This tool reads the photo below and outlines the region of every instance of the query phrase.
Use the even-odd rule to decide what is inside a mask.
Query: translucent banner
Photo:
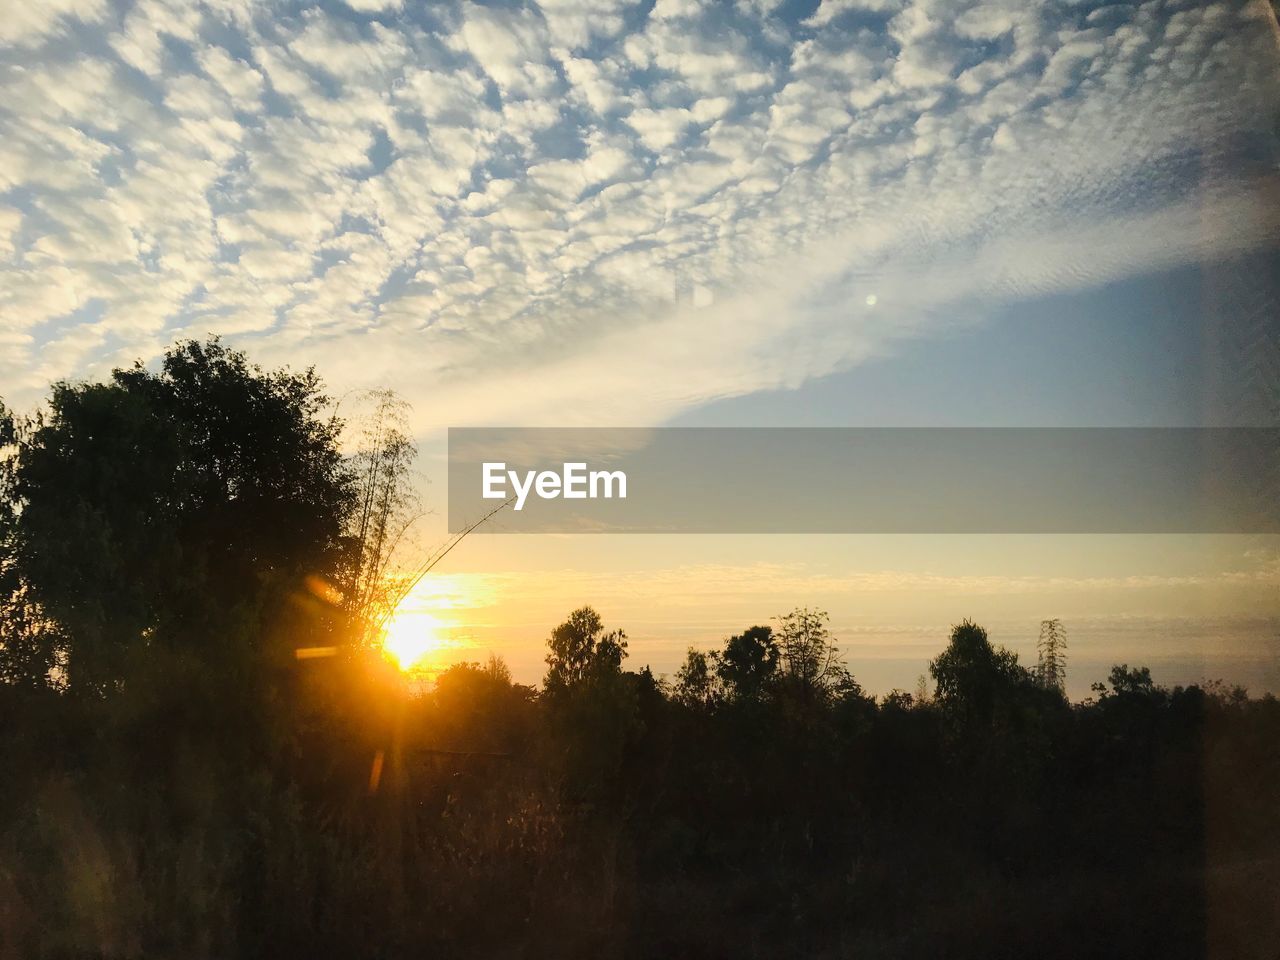
[[[457,533],[502,506],[479,532],[741,533],[1280,533],[1280,428],[456,428],[449,431],[449,526]]]

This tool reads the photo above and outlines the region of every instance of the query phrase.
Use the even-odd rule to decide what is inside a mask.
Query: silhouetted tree
[[[1098,683],[1092,684],[1092,689],[1104,696],[1110,695],[1136,697],[1148,697],[1158,692],[1147,666],[1131,668],[1126,664],[1112,666],[1108,679],[1111,688],[1108,692],[1106,685]]]
[[[776,636],[778,650],[780,679],[789,695],[805,702],[826,702],[852,685],[852,677],[839,655],[838,648],[832,643],[827,625],[829,618],[825,611],[797,608],[791,612],[777,618],[779,626]]]
[[[985,629],[966,619],[952,629],[948,648],[928,665],[935,684],[935,701],[951,716],[963,725],[992,722],[999,703],[1008,701],[1020,685],[1029,681],[1029,674],[1018,663],[1016,654],[1002,647],[994,647],[989,641]]]
[[[680,702],[693,707],[704,708],[710,706],[716,699],[716,676],[713,668],[714,656],[692,648],[687,651],[686,660],[677,671],[674,692],[675,698]]]
[[[336,443],[339,424],[319,415],[328,401],[314,372],[264,372],[214,339],[206,343],[184,342],[167,351],[156,374],[141,366],[115,371],[108,383],[55,384],[47,415],[34,421],[18,440],[11,494],[18,507],[11,528],[12,555],[32,602],[59,626],[66,648],[63,670],[71,691],[104,692],[116,686],[137,658],[154,661],[161,649],[201,658],[205,674],[214,667],[229,675],[243,649],[262,646],[269,622],[289,615],[288,597],[310,576],[334,576],[342,560],[342,529],[352,502],[352,485]]]
[[[626,634],[621,630],[606,631],[599,615],[589,606],[571,612],[567,620],[551,631],[543,696],[555,736],[552,750],[563,772],[566,789],[571,798],[594,800],[615,794],[620,787],[620,775],[624,753],[639,731],[637,688],[620,669],[627,652]]]
[[[1040,683],[1048,689],[1065,693],[1066,659],[1066,632],[1060,620],[1055,619],[1041,621],[1040,632],[1037,646],[1038,658],[1036,676]]]
[[[55,622],[49,619],[32,599],[29,588],[21,579],[17,569],[0,558],[0,682],[27,687],[62,687],[62,674],[55,670],[66,647],[66,639]]]
[[[758,699],[777,675],[779,656],[778,646],[774,639],[772,627],[766,626],[752,626],[740,634],[730,637],[715,663],[715,671],[730,698],[742,700]]]
[[[548,668],[544,681],[544,689],[552,696],[592,680],[604,679],[619,673],[627,648],[626,634],[621,630],[605,631],[600,617],[591,607],[583,607],[573,612],[564,623],[554,629],[549,640],[549,652],[546,658]]]
[[[51,673],[65,644],[57,625],[39,608],[23,575],[16,557],[18,509],[16,493],[18,443],[23,426],[0,402],[0,682],[27,687],[41,687],[58,682]]]
[[[420,514],[420,503],[412,481],[412,467],[418,451],[409,432],[409,405],[392,390],[373,390],[353,398],[358,410],[356,452],[350,457],[350,467],[355,479],[356,499],[349,526],[351,556],[343,585],[344,605],[362,629],[364,643],[376,643],[381,626],[402,598],[402,587],[409,578],[394,576],[393,560],[404,544],[407,532]]]
[[[883,696],[881,700],[881,705],[884,710],[908,710],[913,706],[915,701],[911,694],[896,688]]]
[[[451,750],[514,752],[524,749],[533,732],[533,690],[513,682],[507,665],[501,658],[491,655],[485,663],[464,662],[452,665],[438,676],[429,698],[433,710],[425,729],[432,739],[430,746]]]

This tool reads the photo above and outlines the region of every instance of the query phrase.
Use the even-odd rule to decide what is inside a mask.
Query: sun
[[[409,671],[421,665],[424,659],[442,646],[441,623],[431,613],[410,609],[400,609],[392,616],[384,628],[383,649],[397,664],[402,671]]]
[[[405,591],[396,608],[383,626],[381,643],[384,654],[406,673],[427,674],[449,660],[456,649],[467,646],[467,640],[458,634],[465,621],[465,612],[476,606],[491,602],[481,586],[477,586],[468,575],[432,576],[417,580]],[[391,583],[398,593],[402,584]]]

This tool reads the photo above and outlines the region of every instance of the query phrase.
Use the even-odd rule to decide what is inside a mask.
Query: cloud
[[[546,23],[550,41],[553,46],[574,50],[587,47],[596,38],[613,38],[623,31],[625,23],[625,15],[639,6],[638,0],[541,0],[538,7]]]
[[[403,0],[343,0],[351,9],[363,13],[378,13],[400,11],[403,7]]]
[[[19,46],[32,46],[65,29],[76,21],[85,24],[96,23],[105,16],[108,10],[107,0],[45,0],[39,3],[14,4],[7,7],[4,16],[0,18],[0,44],[13,44]]]
[[[220,47],[208,46],[197,53],[197,59],[204,72],[218,84],[238,109],[252,109],[257,107],[264,85],[264,79],[258,71],[243,61],[233,57]]]
[[[532,11],[503,11],[469,4],[463,12],[461,28],[445,40],[453,49],[468,52],[505,95],[525,97],[551,93],[555,86],[555,74],[547,64],[550,45],[545,21]]]
[[[1264,3],[1182,6],[1160,0],[1091,12],[1052,4],[825,1],[803,22],[774,2],[644,4],[555,0],[509,8],[465,4],[409,5],[364,0],[289,14],[244,0],[199,4],[144,0],[119,6],[86,0],[34,6],[0,26],[0,73],[7,92],[0,121],[0,378],[11,403],[32,403],[54,377],[99,375],[112,364],[154,357],[172,337],[222,330],[268,362],[315,362],[337,387],[386,383],[417,399],[421,428],[467,421],[653,423],[706,400],[790,385],[853,365],[897,339],[943,330],[957,313],[1276,241],[1268,184],[1278,149],[1265,121],[1278,88],[1273,18]]]
[[[1133,594],[1158,591],[1230,589],[1254,592],[1258,598],[1280,586],[1280,578],[1274,564],[1232,569],[1102,576],[1007,574],[888,569],[854,570],[800,562],[760,562],[745,564],[702,563],[620,572],[595,573],[582,570],[540,571],[526,578],[514,573],[493,573],[482,579],[502,582],[501,589],[488,592],[531,601],[553,576],[562,592],[584,596],[627,595],[664,600],[677,605],[714,602],[718,596],[787,598],[891,593],[911,596],[1006,597],[1021,595],[1063,596],[1073,594]],[[520,586],[526,586],[529,595],[521,596]]]
[[[899,11],[903,5],[901,0],[821,0],[816,10],[805,22],[806,27],[824,27],[848,13],[881,13]]]

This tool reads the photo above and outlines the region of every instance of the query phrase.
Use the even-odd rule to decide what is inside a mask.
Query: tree
[[[916,704],[923,705],[929,703],[928,684],[927,678],[924,674],[920,674],[917,679],[913,701]]]
[[[714,655],[709,657],[707,653],[690,648],[687,653],[685,663],[677,670],[674,694],[677,701],[692,707],[706,707],[711,705],[717,697],[716,676],[712,666]]]
[[[55,670],[65,646],[65,639],[58,626],[47,617],[33,600],[28,586],[22,582],[15,568],[4,560],[0,560],[0,683],[31,687],[60,686],[60,679]]]
[[[420,514],[420,501],[414,489],[411,470],[418,451],[409,433],[409,404],[391,390],[373,390],[356,397],[358,403],[372,408],[359,419],[358,447],[349,464],[356,482],[356,500],[350,523],[351,553],[343,592],[346,609],[362,628],[362,640],[367,644],[376,641],[380,627],[402,598],[400,587],[405,578],[391,576],[394,558],[404,543],[407,532]]]
[[[829,617],[825,611],[797,608],[790,613],[778,618],[777,644],[779,652],[780,678],[790,692],[805,701],[824,702],[855,685],[847,668],[839,657],[838,648],[832,643],[827,625]]]
[[[501,658],[491,655],[485,664],[470,662],[455,663],[440,674],[428,701],[432,709],[431,722],[423,727],[432,735],[431,745],[447,749],[509,752],[523,747],[532,721],[532,691],[527,687],[513,683],[509,668]]]
[[[773,637],[773,629],[768,626],[752,626],[740,634],[730,637],[715,663],[716,673],[731,699],[750,700],[758,699],[777,674],[779,658],[779,648]]]
[[[23,427],[0,402],[0,683],[39,688],[50,683],[62,642],[57,626],[45,615],[32,597],[30,588],[23,578],[15,556],[18,509],[15,491],[18,444]]]
[[[1030,678],[1027,671],[1018,665],[1016,654],[1002,647],[993,647],[982,627],[967,619],[952,628],[948,648],[928,665],[936,687],[934,696],[937,703],[963,725],[991,722],[999,705]]]
[[[1065,694],[1066,656],[1066,633],[1061,621],[1055,618],[1041,621],[1039,640],[1037,645],[1038,657],[1036,676],[1042,686]]]
[[[578,799],[597,799],[615,794],[621,787],[623,763],[629,745],[639,735],[642,725],[639,714],[639,688],[632,681],[636,674],[623,674],[621,664],[626,655],[627,641],[623,630],[606,631],[599,615],[589,606],[572,612],[566,621],[551,631],[543,698],[554,735],[550,740],[569,796]]]
[[[605,632],[600,616],[591,607],[583,607],[571,613],[566,621],[554,629],[549,640],[549,652],[546,658],[548,669],[544,681],[545,690],[552,696],[591,681],[617,675],[626,656],[627,643],[625,634],[621,629]]]
[[[1113,665],[1108,677],[1112,692],[1108,693],[1105,684],[1098,683],[1092,684],[1092,689],[1103,696],[1116,696],[1136,698],[1152,697],[1159,689],[1152,679],[1149,667],[1131,668],[1126,664]]]
[[[18,438],[10,492],[9,554],[30,601],[56,624],[65,642],[64,678],[72,691],[103,693],[118,687],[133,662],[151,662],[164,650],[202,663],[191,675],[244,676],[243,656],[256,650],[298,611],[290,601],[310,574],[337,580],[344,553],[342,534],[353,500],[353,484],[337,445],[339,422],[319,415],[328,402],[315,372],[264,371],[216,341],[181,343],[167,351],[157,373],[138,365],[114,371],[108,383],[55,384],[46,416],[33,420]]]
[[[899,711],[911,709],[916,701],[912,694],[896,688],[883,696],[881,702],[882,709],[889,711]]]

